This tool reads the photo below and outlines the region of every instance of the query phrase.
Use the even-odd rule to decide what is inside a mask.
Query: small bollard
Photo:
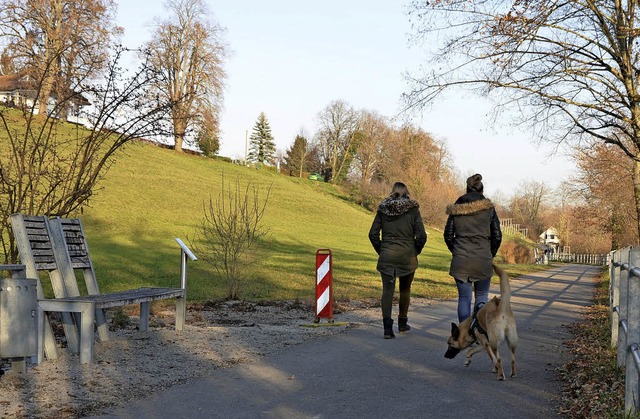
[[[327,318],[329,323],[333,323],[333,295],[332,272],[332,257],[331,250],[327,249],[319,249],[316,253],[316,287],[315,310],[315,316],[314,323],[319,323],[321,318]]]

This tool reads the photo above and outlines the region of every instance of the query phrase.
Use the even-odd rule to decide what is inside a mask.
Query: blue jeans
[[[488,295],[491,282],[491,278],[484,280],[479,280],[474,282],[462,281],[456,278],[455,280],[458,291],[458,304],[457,311],[459,323],[471,316],[471,312],[472,292],[475,296],[475,300],[474,307],[481,303],[486,303],[488,300]]]

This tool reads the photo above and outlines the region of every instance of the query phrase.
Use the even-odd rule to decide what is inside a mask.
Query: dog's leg
[[[517,377],[516,362],[515,353],[518,341],[518,337],[516,329],[515,322],[513,322],[507,333],[506,338],[511,354],[511,378]]]
[[[499,357],[496,357],[496,352],[492,348],[490,341],[487,337],[483,335],[478,335],[478,342],[480,346],[478,350],[481,348],[485,350],[489,357],[492,363],[492,372],[498,372],[499,370],[498,361],[499,363]]]
[[[505,375],[504,373],[502,361],[499,355],[499,354],[496,353],[497,362],[497,366],[498,380],[503,381],[505,380]]]
[[[505,378],[502,361],[499,355],[498,348],[492,348],[488,345],[487,351],[490,357],[494,363],[494,367],[493,372],[497,372],[498,380],[503,381],[505,380]]]
[[[465,366],[469,366],[471,362],[471,357],[475,354],[483,350],[484,349],[483,346],[475,346],[468,349],[466,357]]]
[[[511,354],[511,373],[510,377],[512,378],[516,378],[517,376],[516,365],[515,352],[515,348],[510,346]]]
[[[504,372],[502,362],[500,358],[497,345],[495,346],[491,344],[488,339],[485,343],[485,349],[491,360],[494,366],[491,372],[497,372],[499,381],[505,380]]]

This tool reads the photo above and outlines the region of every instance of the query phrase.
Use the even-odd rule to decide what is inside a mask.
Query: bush
[[[500,253],[505,263],[510,264],[529,264],[534,262],[535,258],[532,244],[521,238],[516,238],[511,237],[507,238],[504,238],[500,248]]]
[[[201,226],[196,230],[195,241],[190,244],[204,261],[208,262],[221,274],[226,278],[228,287],[227,298],[233,300],[238,298],[247,278],[246,271],[252,260],[251,252],[259,239],[268,233],[268,228],[262,225],[262,221],[271,190],[271,184],[266,191],[266,196],[261,204],[258,195],[258,188],[249,182],[246,187],[242,188],[238,177],[235,183],[235,189],[227,186],[223,174],[221,184],[220,193],[217,200],[210,198],[208,203],[204,203],[205,214]]]
[[[233,163],[233,161],[230,157],[222,156],[215,156],[214,158],[217,160],[223,161],[229,163]]]
[[[375,182],[369,183],[360,182],[350,185],[349,194],[351,200],[357,204],[371,211],[376,211],[379,203],[385,196],[386,198],[390,186],[384,183]]]

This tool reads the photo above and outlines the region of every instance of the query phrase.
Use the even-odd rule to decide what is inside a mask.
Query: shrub
[[[235,183],[235,188],[225,185],[225,179],[223,174],[220,192],[217,201],[210,198],[208,203],[204,203],[204,218],[195,235],[197,240],[191,244],[198,254],[226,278],[228,288],[227,299],[238,299],[246,279],[246,270],[251,261],[251,252],[259,239],[268,233],[268,228],[262,225],[262,221],[271,190],[271,185],[266,191],[266,195],[261,204],[258,194],[258,188],[249,182],[245,188],[241,187],[239,177]]]
[[[532,246],[532,244],[521,238],[510,237],[508,238],[504,238],[500,248],[500,253],[505,263],[510,264],[528,264],[533,263],[535,258]]]
[[[215,156],[215,159],[218,160],[223,161],[229,163],[233,163],[233,161],[230,157],[222,156]]]

